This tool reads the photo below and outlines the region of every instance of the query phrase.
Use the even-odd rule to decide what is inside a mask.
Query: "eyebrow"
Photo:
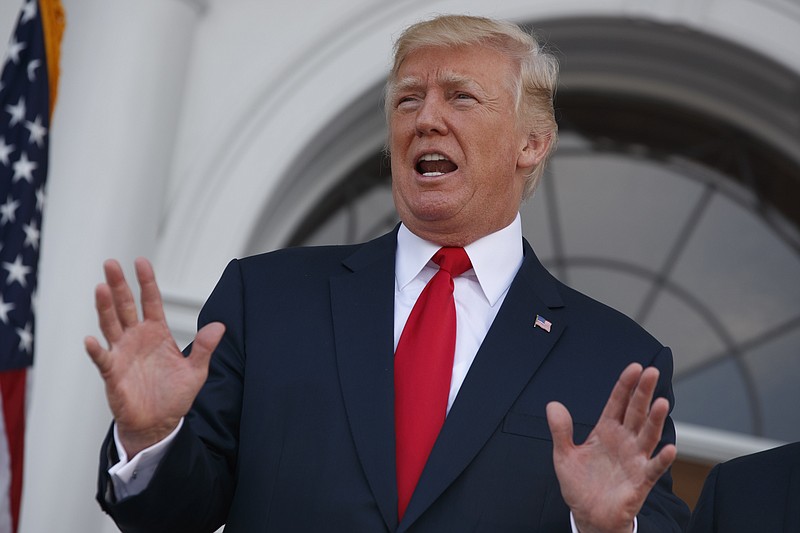
[[[411,76],[407,76],[397,80],[392,84],[391,88],[393,94],[417,89],[423,85],[422,79],[415,77]]]
[[[436,83],[446,88],[464,88],[474,91],[478,91],[484,94],[485,92],[481,86],[474,79],[451,71],[444,71],[437,75]],[[417,90],[424,86],[425,82],[421,78],[414,76],[407,76],[396,80],[392,87],[392,95],[394,96],[400,92]]]
[[[437,82],[444,87],[449,88],[462,88],[484,92],[482,87],[474,79],[451,71],[446,71],[437,76]]]

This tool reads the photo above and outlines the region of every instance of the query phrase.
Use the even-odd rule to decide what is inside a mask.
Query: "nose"
[[[445,115],[444,102],[434,94],[427,94],[417,112],[415,123],[416,131],[418,136],[433,135],[446,135],[448,131]]]

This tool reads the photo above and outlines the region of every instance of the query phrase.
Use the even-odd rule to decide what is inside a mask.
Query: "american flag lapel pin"
[[[537,314],[534,324],[534,327],[538,327],[549,333],[551,330],[552,323],[540,315]]]

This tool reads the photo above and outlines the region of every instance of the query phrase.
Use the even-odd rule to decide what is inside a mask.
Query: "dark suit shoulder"
[[[764,478],[768,472],[777,472],[786,473],[793,467],[800,465],[800,441],[756,453],[736,458],[719,465],[720,476],[749,479],[754,478]]]
[[[707,478],[690,523],[688,533],[746,532],[757,531],[792,532],[800,530],[800,443],[793,443],[761,452],[739,457],[715,466]]]
[[[591,341],[602,344],[609,343],[613,346],[624,346],[626,351],[635,350],[646,351],[651,355],[664,347],[656,338],[630,317],[618,310],[556,280],[556,284],[565,304],[565,310],[569,315],[570,329],[577,329]]]
[[[519,276],[527,281],[541,300],[551,308],[554,318],[563,319],[569,326],[568,330],[574,333],[578,333],[590,341],[610,342],[614,344],[613,349],[633,347],[637,350],[657,351],[664,347],[657,340],[635,321],[623,313],[565,284],[550,273],[541,263],[529,243],[523,239],[525,259]]]
[[[253,272],[261,273],[265,270],[294,270],[300,268],[304,270],[318,270],[322,269],[329,270],[335,266],[341,265],[342,261],[353,254],[361,245],[340,245],[336,246],[323,246],[287,248],[246,257],[238,260],[244,276]]]
[[[385,259],[389,253],[394,256],[396,245],[396,230],[367,242],[355,244],[300,247],[286,248],[247,257],[237,260],[241,267],[243,276],[262,275],[265,271],[288,275],[297,274],[304,276],[319,274],[327,276],[341,272],[345,272],[379,259]]]

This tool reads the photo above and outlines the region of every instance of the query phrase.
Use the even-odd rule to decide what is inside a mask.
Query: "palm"
[[[661,430],[669,409],[668,402],[662,398],[650,404],[658,377],[657,369],[648,369],[643,372],[638,365],[631,365],[622,374],[596,426],[584,444],[577,446],[572,441],[571,418],[565,407],[555,403],[548,406],[547,412],[554,443],[554,462],[563,497],[573,512],[581,532],[600,531],[630,531],[634,519],[654,484],[674,460],[676,447],[670,445],[663,448],[656,456],[652,455],[661,437]]]
[[[132,454],[162,439],[176,427],[180,418],[186,414],[206,378],[210,354],[218,342],[224,329],[220,324],[211,324],[197,333],[192,356],[187,358],[182,355],[169,331],[164,316],[161,298],[149,263],[139,259],[136,265],[141,291],[143,318],[139,320],[132,294],[117,262],[109,261],[105,266],[107,283],[97,286],[96,303],[100,327],[110,348],[104,349],[94,337],[87,338],[86,349],[98,368],[105,382],[108,401],[116,422],[119,435],[128,453]]]

